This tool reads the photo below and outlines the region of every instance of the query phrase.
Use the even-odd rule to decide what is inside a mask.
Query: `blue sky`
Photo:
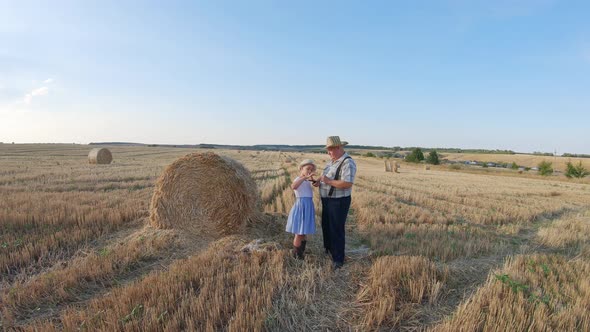
[[[61,142],[128,141],[149,143],[292,144],[323,144],[327,135],[339,135],[353,144],[392,146],[412,146],[505,149],[527,152],[531,151],[590,153],[590,19],[590,3],[586,1],[328,1],[189,1],[185,2],[119,1],[57,1],[37,2],[0,0],[0,142]]]

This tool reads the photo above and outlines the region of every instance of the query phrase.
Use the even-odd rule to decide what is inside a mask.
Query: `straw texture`
[[[111,153],[108,149],[104,148],[95,148],[90,151],[90,152],[88,156],[89,162],[91,164],[109,164],[111,163],[113,158]]]
[[[157,181],[151,203],[150,212],[150,223],[154,226],[160,228],[183,230],[192,234],[219,237],[243,232],[246,224],[259,218],[261,214],[259,195],[256,184],[253,180],[248,170],[240,163],[230,158],[209,152],[189,154],[177,160],[167,167]]]

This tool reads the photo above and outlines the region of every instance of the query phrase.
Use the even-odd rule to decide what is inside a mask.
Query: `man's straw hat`
[[[331,147],[344,146],[348,144],[349,143],[345,141],[341,141],[339,136],[329,136],[327,139],[326,149],[327,148]]]
[[[299,165],[299,169],[300,169],[305,166],[308,165],[313,165],[314,169],[317,168],[313,160],[311,159],[306,159],[302,161]]]

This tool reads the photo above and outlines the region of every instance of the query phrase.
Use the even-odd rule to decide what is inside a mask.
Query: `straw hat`
[[[347,145],[349,143],[345,141],[341,141],[339,136],[329,136],[327,139],[326,148],[332,147],[343,146]]]
[[[311,159],[304,159],[299,165],[299,169],[300,169],[307,165],[313,165],[314,169],[317,168],[313,160]]]

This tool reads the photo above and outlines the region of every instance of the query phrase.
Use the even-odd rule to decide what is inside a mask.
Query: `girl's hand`
[[[301,173],[293,182],[290,187],[294,190],[296,190],[302,183],[306,181],[312,176],[313,176],[312,174],[308,174],[308,175]]]
[[[305,179],[306,180],[310,179],[313,175],[314,174],[300,174],[300,177]]]
[[[313,178],[314,174],[310,175],[309,179],[306,180],[309,181],[310,181],[312,186],[317,187],[320,185],[320,181]]]

